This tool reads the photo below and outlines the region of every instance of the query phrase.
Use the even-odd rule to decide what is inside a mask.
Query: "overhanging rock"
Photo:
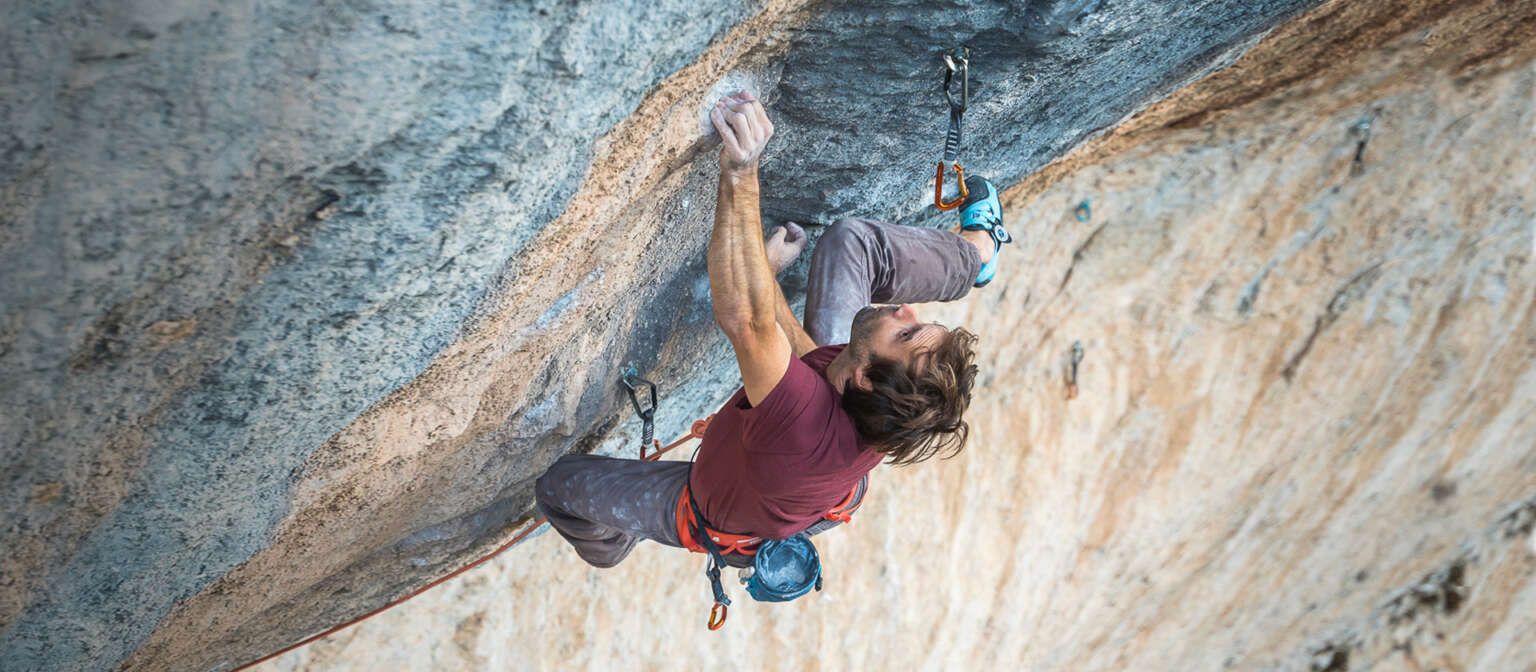
[[[198,3],[62,4],[4,9],[4,187],[0,194],[0,394],[4,464],[0,659],[24,669],[227,669],[379,605],[493,547],[529,509],[531,480],[557,455],[598,446],[622,416],[616,374],[632,365],[668,385],[661,434],[677,433],[733,387],[735,374],[710,319],[702,253],[713,207],[714,151],[698,139],[697,111],[711,85],[734,72],[753,74],[780,129],[763,168],[767,216],[823,223],[850,213],[925,225],[936,215],[925,205],[946,119],[937,90],[939,51],[963,42],[973,48],[973,99],[963,151],[967,168],[1008,186],[1150,102],[1220,66],[1313,1],[1164,3],[1134,0],[925,5],[749,3],[704,12],[687,3],[206,7]]]

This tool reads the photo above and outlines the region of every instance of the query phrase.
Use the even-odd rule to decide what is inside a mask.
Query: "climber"
[[[587,563],[607,568],[621,561],[641,537],[672,546],[697,546],[681,522],[693,501],[709,529],[772,540],[823,531],[846,519],[826,515],[841,502],[861,497],[867,473],[883,460],[906,465],[959,451],[969,431],[963,418],[976,374],[973,333],[921,321],[907,302],[949,301],[991,281],[1000,244],[1008,241],[995,188],[985,180],[972,176],[960,226],[950,230],[897,226],[866,219],[840,219],[819,239],[810,270],[805,329],[793,314],[774,277],[807,245],[804,230],[792,223],[775,230],[764,242],[759,210],[758,160],[774,128],[754,94],[742,92],[721,99],[710,116],[723,141],[718,199],[707,262],[715,320],[732,345],[744,384],[709,423],[694,463],[573,455],[562,457],[537,480],[536,497],[539,510]],[[724,557],[732,566],[749,566],[751,557],[734,551]]]

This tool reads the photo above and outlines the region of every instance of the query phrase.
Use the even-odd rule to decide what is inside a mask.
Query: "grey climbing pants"
[[[846,218],[838,220],[817,242],[808,280],[804,327],[817,346],[848,342],[853,318],[858,310],[873,303],[892,304],[952,301],[968,294],[982,265],[975,245],[946,230],[899,226],[864,218]]]
[[[870,303],[911,303],[955,300],[967,294],[982,264],[975,247],[961,237],[944,230],[896,226],[868,219],[846,218],[837,221],[817,242],[809,277],[805,327],[816,345],[847,342],[854,313]],[[588,455],[570,455],[560,458],[536,481],[536,507],[583,560],[596,567],[612,567],[624,559],[640,539],[649,539],[670,546],[681,547],[675,522],[676,507],[688,477],[689,462],[647,461]],[[730,554],[724,557],[728,564],[742,568],[751,564],[750,556]],[[820,521],[806,531],[813,535],[837,525],[835,521]]]

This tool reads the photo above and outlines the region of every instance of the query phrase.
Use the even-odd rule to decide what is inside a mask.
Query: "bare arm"
[[[797,358],[802,356],[818,347],[810,337],[788,304],[779,286],[775,283],[777,292],[776,321],[791,345],[792,355]]]
[[[747,400],[755,406],[761,402],[782,379],[792,355],[791,341],[779,324],[779,305],[787,306],[768,262],[762,237],[757,172],[758,159],[773,129],[756,98],[746,93],[724,99],[711,114],[712,122],[722,137],[721,172],[714,226],[710,240],[707,262],[715,320],[732,344],[740,368]]]
[[[807,234],[799,225],[792,222],[787,222],[782,226],[776,227],[768,237],[765,246],[770,265],[777,276],[797,258],[807,245]],[[799,358],[817,347],[813,340],[809,337],[798,318],[791,309],[782,291],[782,285],[776,285],[777,292],[776,311],[775,315],[779,326],[790,342],[794,357]]]

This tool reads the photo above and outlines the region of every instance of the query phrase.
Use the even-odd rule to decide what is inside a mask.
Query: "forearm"
[[[798,358],[818,347],[809,336],[789,305],[779,285],[775,282],[776,308],[775,319],[790,343],[794,357]]]
[[[715,320],[729,333],[734,329],[760,329],[777,326],[778,304],[784,301],[767,259],[761,231],[759,204],[759,187],[756,173],[755,169],[748,171],[722,171],[719,188],[714,227],[711,235],[707,261]]]

